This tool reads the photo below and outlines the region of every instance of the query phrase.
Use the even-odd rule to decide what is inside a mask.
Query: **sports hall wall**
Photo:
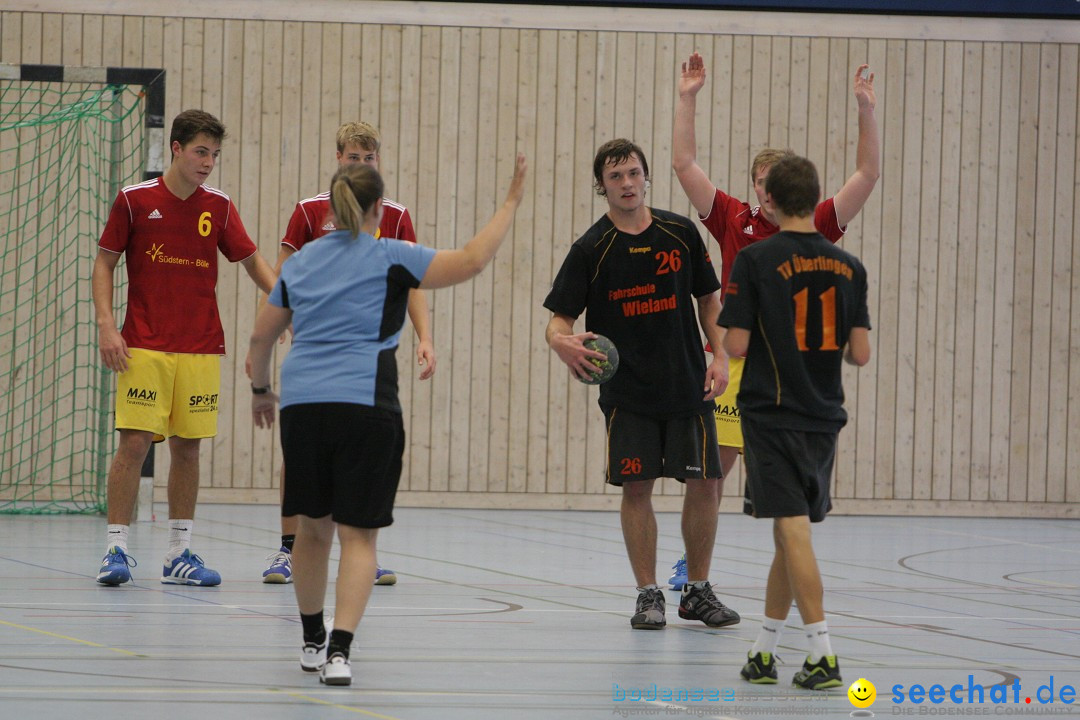
[[[1080,23],[1073,21],[976,19],[376,2],[246,0],[151,3],[133,0],[9,0],[0,16],[0,62],[165,68],[168,121],[183,108],[200,107],[221,116],[231,132],[211,183],[231,194],[263,255],[272,261],[294,202],[324,189],[335,165],[333,133],[342,120],[367,119],[382,129],[388,195],[410,207],[422,243],[448,248],[464,242],[502,199],[516,149],[527,153],[532,176],[511,237],[491,267],[472,283],[430,293],[438,363],[433,381],[417,381],[410,328],[406,328],[399,357],[409,445],[399,501],[410,506],[613,509],[619,496],[604,489],[600,456],[605,439],[595,391],[573,381],[542,340],[549,314],[540,306],[567,248],[606,208],[591,188],[591,159],[599,143],[620,135],[642,143],[653,173],[651,204],[690,215],[690,207],[669,168],[677,64],[697,49],[704,55],[710,79],[697,104],[699,160],[717,186],[751,199],[748,165],[763,145],[789,147],[814,159],[831,194],[854,168],[856,128],[851,82],[855,66],[866,60],[875,72],[884,165],[880,184],[842,243],[861,257],[870,271],[874,358],[868,367],[845,376],[852,421],[841,435],[835,482],[837,512],[1075,517],[1080,511],[1080,151],[1077,135]],[[243,360],[257,302],[253,284],[226,263],[218,291],[230,354],[223,363],[220,434],[203,448],[203,502],[276,502],[280,449],[274,434],[253,429]],[[656,507],[670,511],[681,504],[679,485],[667,479]],[[739,509],[743,481],[738,473],[726,483],[724,509]],[[167,447],[158,450],[158,497],[163,500]]]

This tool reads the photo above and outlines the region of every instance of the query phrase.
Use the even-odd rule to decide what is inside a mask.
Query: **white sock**
[[[107,524],[107,542],[106,553],[114,546],[127,553],[128,547],[129,526],[118,524]]]
[[[775,654],[781,634],[787,619],[775,619],[764,615],[761,629],[753,646],[749,654],[753,656],[759,653],[766,653]]]
[[[808,624],[804,626],[809,645],[809,659],[811,663],[815,663],[825,656],[830,656],[834,654],[832,650],[827,627],[827,624],[825,620],[817,623]]]
[[[169,547],[165,559],[165,563],[169,564],[178,557],[186,550],[190,548],[193,524],[193,520],[189,519],[169,519]]]

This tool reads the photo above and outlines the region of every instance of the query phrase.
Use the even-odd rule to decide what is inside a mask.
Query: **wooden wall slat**
[[[1052,315],[1055,207],[1056,200],[1059,69],[1060,45],[1044,44],[1037,48],[1036,66],[1030,70],[1038,89],[1037,101],[1038,139],[1035,155],[1036,179],[1030,188],[1034,191],[1033,246],[1032,295],[1032,325],[1029,346],[1047,349],[1041,352],[1031,352],[1029,447],[1031,451],[1026,472],[1028,483],[1026,500],[1039,502],[1046,501],[1048,480],[1047,467],[1049,448],[1047,443],[1049,423],[1065,419],[1050,417],[1050,349],[1053,336]]]
[[[961,171],[963,60],[963,44],[956,42],[946,42],[944,49],[942,92],[942,112],[941,149],[937,183],[940,190],[938,232],[937,339],[935,378],[934,426],[938,432],[934,436],[932,462],[932,497],[947,500],[952,497],[954,477],[953,463],[955,398],[954,389],[958,384],[955,378],[958,349],[957,330],[957,313],[948,309],[956,307],[958,296],[959,179]]]
[[[1071,420],[1077,404],[1072,398],[1070,383],[1075,382],[1078,374],[1069,371],[1070,358],[1075,357],[1074,345],[1077,341],[1077,331],[1071,321],[1072,312],[1077,306],[1074,290],[1080,278],[1074,257],[1079,218],[1080,187],[1077,183],[1077,169],[1080,151],[1077,122],[1080,105],[1080,45],[1062,45],[1061,103],[1058,107],[1058,157],[1054,236],[1054,332],[1051,350],[1051,386],[1054,394],[1050,401],[1057,424],[1051,428],[1049,442],[1053,452],[1049,469],[1047,499],[1053,502],[1071,502],[1075,500],[1078,481],[1072,465],[1077,442],[1080,438],[1080,426]],[[1065,327],[1070,329],[1065,338]]]
[[[844,370],[851,422],[841,435],[833,491],[842,508],[933,506],[963,513],[1080,502],[1080,374],[1072,365],[1080,354],[1080,245],[1077,44],[936,39],[913,31],[910,37],[810,37],[635,31],[427,26],[18,12],[0,12],[0,60],[14,62],[165,67],[167,119],[183,108],[202,107],[220,116],[231,130],[214,184],[233,196],[261,252],[272,262],[293,204],[324,189],[334,168],[333,133],[346,120],[365,119],[381,128],[387,195],[410,207],[421,243],[459,248],[502,200],[515,148],[526,150],[533,174],[511,236],[489,270],[465,286],[428,293],[439,368],[431,382],[417,380],[414,334],[406,327],[398,356],[409,446],[401,489],[410,497],[488,497],[492,506],[519,506],[528,497],[608,503],[619,494],[603,485],[604,430],[595,389],[575,383],[542,339],[548,316],[541,303],[571,243],[607,209],[592,187],[591,160],[598,145],[616,136],[631,137],[644,147],[652,173],[649,204],[686,214],[693,212],[671,169],[671,125],[679,66],[694,49],[704,55],[709,77],[697,106],[698,161],[717,187],[755,203],[748,171],[751,159],[763,146],[792,147],[817,163],[826,195],[836,192],[853,170],[858,131],[850,75],[865,60],[876,73],[883,160],[880,184],[842,242],[866,264],[870,277],[873,360],[868,368]],[[274,493],[280,450],[275,434],[251,428],[241,357],[255,312],[255,293],[240,269],[223,262],[218,294],[230,355],[223,360],[220,432],[200,462],[207,491],[251,498]],[[66,426],[44,414],[38,449],[65,442]],[[736,508],[743,478],[739,469],[726,482],[725,507]],[[683,487],[666,481],[656,489],[661,501],[677,503]],[[169,453],[163,447],[155,481],[162,486]]]
[[[998,42],[978,46],[977,54],[981,55],[981,72],[978,79],[981,94],[980,117],[977,232],[976,279],[975,297],[987,300],[974,303],[973,384],[971,442],[972,472],[970,496],[973,501],[990,499],[991,478],[1000,447],[993,442],[992,420],[999,415],[1007,415],[1007,411],[994,407],[996,350],[993,340],[998,328],[995,318],[998,308],[992,300],[996,292],[996,244],[999,171],[998,156],[1001,137],[1000,95],[1001,91],[1002,47]]]
[[[440,41],[438,102],[437,135],[437,187],[458,187],[458,159],[460,155],[458,140],[460,93],[461,47],[461,30],[457,28],[442,28]],[[424,383],[430,391],[431,425],[431,489],[449,490],[449,475],[450,455],[455,449],[450,445],[452,412],[451,403],[451,382]],[[442,329],[442,336],[451,340],[444,355],[453,376],[455,365],[466,363],[467,359],[454,353],[452,340],[456,334],[457,306],[455,300],[458,288],[439,290],[433,321]],[[452,248],[456,246],[459,211],[456,193],[440,193],[437,212],[438,222],[438,246]],[[414,361],[405,366],[415,378]]]
[[[957,148],[959,165],[955,183],[950,183],[948,172],[942,172],[942,188],[952,186],[955,190],[954,213],[950,220],[950,227],[956,235],[956,278],[953,314],[955,318],[955,350],[953,395],[952,430],[951,485],[950,498],[970,500],[975,469],[972,451],[973,402],[977,389],[974,370],[975,342],[975,314],[970,307],[971,300],[977,296],[978,221],[982,211],[978,203],[982,133],[980,124],[982,53],[981,45],[964,42],[959,49],[962,59],[947,61],[946,69],[959,65],[961,78],[951,85],[957,95],[960,136]]]
[[[994,238],[996,246],[993,299],[994,311],[993,370],[991,412],[991,444],[990,500],[1010,500],[1013,496],[1010,491],[1012,443],[1011,434],[1015,426],[1013,422],[1013,358],[1011,341],[1002,341],[1013,336],[1014,277],[1013,266],[1016,246],[1015,231],[1016,226],[1019,118],[1020,45],[1009,43],[1003,46],[1001,56],[999,121],[1000,135],[997,160],[999,171],[996,202],[997,214]]]
[[[552,213],[554,190],[556,152],[541,152],[539,148],[556,148],[556,120],[562,109],[558,103],[558,84],[560,77],[559,33],[553,31],[540,31],[537,38],[536,73],[532,85],[534,114],[523,109],[519,123],[519,148],[531,163],[533,184],[525,191],[530,200],[531,227],[522,229],[528,234],[532,249],[531,265],[523,270],[530,273],[529,320],[522,342],[527,342],[530,349],[526,396],[527,416],[523,431],[528,439],[526,457],[526,492],[541,493],[548,491],[548,468],[551,389],[549,385],[554,357],[543,338],[549,314],[542,306],[552,279],[553,256],[559,254],[553,241]],[[515,234],[515,242],[521,243],[520,235]],[[554,82],[543,81],[554,77]]]
[[[883,242],[882,219],[885,193],[877,191],[870,196],[858,218],[857,225],[857,234],[858,254],[867,270],[871,290],[868,299],[873,326],[871,362],[856,373],[849,372],[845,377],[845,385],[856,388],[856,395],[849,404],[854,413],[854,419],[847,431],[848,440],[855,443],[855,498],[872,499],[876,491],[877,417],[878,387],[874,376],[881,359],[876,343],[881,331],[879,294],[883,269]],[[848,67],[853,68],[863,61],[868,62],[874,75],[876,100],[875,115],[878,122],[879,141],[885,130],[883,121],[887,116],[883,91],[884,79],[881,74],[886,68],[887,46],[884,41],[875,40],[867,43],[865,47],[853,43],[853,52],[849,53]],[[855,167],[855,150],[850,147],[853,141],[857,146],[858,131],[857,102],[849,91],[851,106],[849,116],[854,115],[853,126],[849,124],[849,168]],[[845,236],[843,244],[848,249],[848,240]]]
[[[471,490],[470,456],[471,420],[474,404],[484,399],[484,394],[474,395],[472,384],[473,364],[476,360],[472,352],[475,294],[478,289],[474,282],[453,287],[451,293],[453,304],[452,332],[443,331],[440,337],[450,337],[450,343],[437,350],[444,362],[442,374],[435,377],[434,382],[447,384],[452,390],[449,424],[449,488],[455,491]],[[487,114],[480,106],[480,54],[481,35],[479,29],[471,28],[462,30],[458,92],[460,109],[457,124],[456,187],[461,190],[456,195],[456,220],[455,229],[458,247],[480,227],[477,215],[476,172],[478,146],[481,141],[479,134],[480,114]]]
[[[1009,500],[1020,501],[1028,499],[1027,470],[1034,454],[1041,450],[1030,445],[1030,422],[1042,420],[1033,416],[1031,389],[1034,359],[1030,346],[1035,320],[1034,292],[1035,243],[1036,199],[1033,191],[1039,181],[1038,164],[1039,50],[1037,45],[1023,44],[1020,53],[1020,75],[1019,124],[1017,136],[1018,154],[1014,248],[1012,262],[1014,301],[1012,308],[1014,333],[1017,340],[1012,346],[1010,467]]]
[[[493,365],[499,361],[492,351],[493,345],[491,339],[494,303],[501,302],[494,295],[494,274],[487,270],[473,280],[473,316],[471,345],[465,345],[471,354],[472,368],[469,392],[472,399],[470,413],[469,489],[477,491],[493,490],[489,468],[490,442],[492,425],[491,408],[491,376]],[[481,227],[494,211],[497,188],[495,163],[497,148],[492,141],[497,133],[499,114],[494,110],[498,104],[500,61],[500,31],[484,28],[480,33],[479,89],[475,185],[475,227]]]
[[[1070,327],[1070,306],[1072,298],[1072,285],[1077,274],[1072,263],[1072,247],[1077,236],[1073,231],[1076,212],[1074,194],[1080,187],[1076,183],[1077,120],[1078,82],[1080,75],[1080,46],[1061,45],[1058,63],[1060,70],[1058,86],[1058,139],[1054,165],[1055,185],[1052,282],[1053,292],[1049,361],[1050,365],[1047,482],[1046,501],[1063,502],[1067,500],[1069,480],[1068,455],[1071,441],[1080,440],[1080,430],[1069,425],[1070,395],[1067,391],[1069,384],[1070,347],[1073,339],[1066,329]]]

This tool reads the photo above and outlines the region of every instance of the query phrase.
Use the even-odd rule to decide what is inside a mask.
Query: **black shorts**
[[[359,528],[377,528],[389,526],[393,522],[392,511],[402,468],[405,435],[401,414],[373,407],[349,403],[312,403],[287,406],[281,410],[281,435],[286,480],[282,508],[282,516],[304,515],[315,519],[331,515],[335,522]]]
[[[683,481],[687,479],[717,478],[721,476],[720,461],[715,426],[711,411],[706,411],[699,415],[668,419],[661,419],[637,414],[621,409],[603,407],[607,423],[607,458],[606,479],[609,484],[621,486],[624,482],[668,477]]]
[[[809,516],[810,522],[820,522],[831,509],[830,488],[838,432],[813,432],[771,428],[767,424],[753,421],[744,414],[741,419],[744,439],[744,457],[747,473],[744,512],[758,518]]]

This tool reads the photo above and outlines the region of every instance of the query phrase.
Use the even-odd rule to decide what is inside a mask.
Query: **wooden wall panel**
[[[165,67],[167,115],[198,105],[220,116],[231,131],[212,183],[231,195],[264,256],[273,263],[288,216],[298,200],[324,190],[335,167],[334,134],[340,122],[364,118],[380,127],[387,195],[409,207],[421,242],[440,248],[459,247],[483,225],[503,198],[516,150],[528,153],[532,179],[510,237],[490,268],[470,284],[428,293],[438,364],[433,380],[419,381],[412,330],[405,328],[398,357],[408,438],[401,501],[408,503],[510,507],[615,507],[619,495],[603,484],[604,429],[595,389],[575,383],[544,343],[544,298],[568,248],[606,208],[592,188],[591,161],[597,145],[617,136],[631,137],[645,148],[652,171],[651,203],[693,214],[670,168],[672,116],[680,63],[695,49],[705,57],[709,80],[697,98],[698,161],[719,188],[753,201],[749,162],[763,146],[790,147],[817,163],[825,192],[834,194],[854,169],[858,127],[851,82],[855,66],[868,60],[876,76],[883,167],[878,187],[842,242],[862,258],[870,273],[873,359],[867,368],[844,370],[851,421],[841,436],[834,483],[837,511],[1076,515],[1080,506],[1080,300],[1080,188],[1077,184],[1080,45],[1055,39],[928,35],[915,20],[874,37],[859,32],[859,17],[830,35],[688,33],[670,29],[542,28],[525,20],[502,26],[337,23],[333,18],[152,17],[129,14],[0,13],[0,61]],[[218,292],[230,354],[223,360],[220,431],[203,456],[204,499],[275,502],[281,449],[275,435],[251,427],[243,360],[257,295],[241,268],[222,262]],[[737,510],[743,482],[740,469],[725,484],[724,508]],[[658,508],[676,509],[682,487],[669,481],[659,485]],[[163,448],[156,475],[162,492],[168,453]]]

